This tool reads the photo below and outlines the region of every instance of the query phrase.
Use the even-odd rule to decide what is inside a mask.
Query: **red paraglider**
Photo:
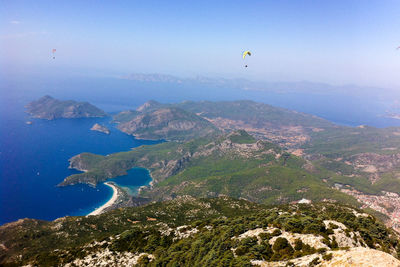
[[[56,49],[52,48],[54,49],[52,49],[53,59],[55,59],[55,55]]]

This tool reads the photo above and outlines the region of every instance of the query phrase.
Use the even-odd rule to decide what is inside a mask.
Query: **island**
[[[35,118],[45,119],[50,120],[61,118],[79,118],[100,117],[104,117],[108,115],[102,110],[87,102],[78,102],[71,100],[63,101],[59,100],[47,95],[43,97],[26,105],[27,112]]]
[[[106,134],[110,134],[110,130],[106,127],[97,123],[95,123],[90,130],[95,131],[101,132]]]

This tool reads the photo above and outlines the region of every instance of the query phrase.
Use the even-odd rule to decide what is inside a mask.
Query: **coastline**
[[[111,198],[103,205],[91,212],[92,213],[87,214],[87,216],[96,215],[98,215],[104,212],[105,209],[113,205],[117,200],[119,196],[117,187],[113,184],[109,182],[105,182],[104,184],[112,188],[113,190],[113,194]]]

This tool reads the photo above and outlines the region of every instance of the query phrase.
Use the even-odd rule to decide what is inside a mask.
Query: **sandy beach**
[[[97,215],[101,214],[104,210],[105,209],[109,207],[115,203],[118,198],[118,190],[116,186],[111,183],[107,182],[104,183],[104,184],[111,187],[113,190],[113,194],[110,200],[108,201],[103,205],[87,215],[87,216],[92,215]]]

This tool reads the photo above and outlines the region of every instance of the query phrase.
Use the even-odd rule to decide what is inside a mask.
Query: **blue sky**
[[[85,73],[99,73],[111,75],[135,72],[146,73],[156,72],[184,76],[207,75],[229,77],[246,77],[252,79],[271,81],[294,81],[305,80],[341,84],[349,83],[390,87],[400,87],[400,51],[395,48],[400,45],[400,3],[395,1],[250,1],[138,1],[35,1],[0,0],[0,70],[21,72],[29,70],[44,71],[48,69],[73,70]],[[250,49],[254,54],[248,61],[249,68],[243,69],[242,50]],[[51,48],[57,48],[57,59],[52,61]]]

